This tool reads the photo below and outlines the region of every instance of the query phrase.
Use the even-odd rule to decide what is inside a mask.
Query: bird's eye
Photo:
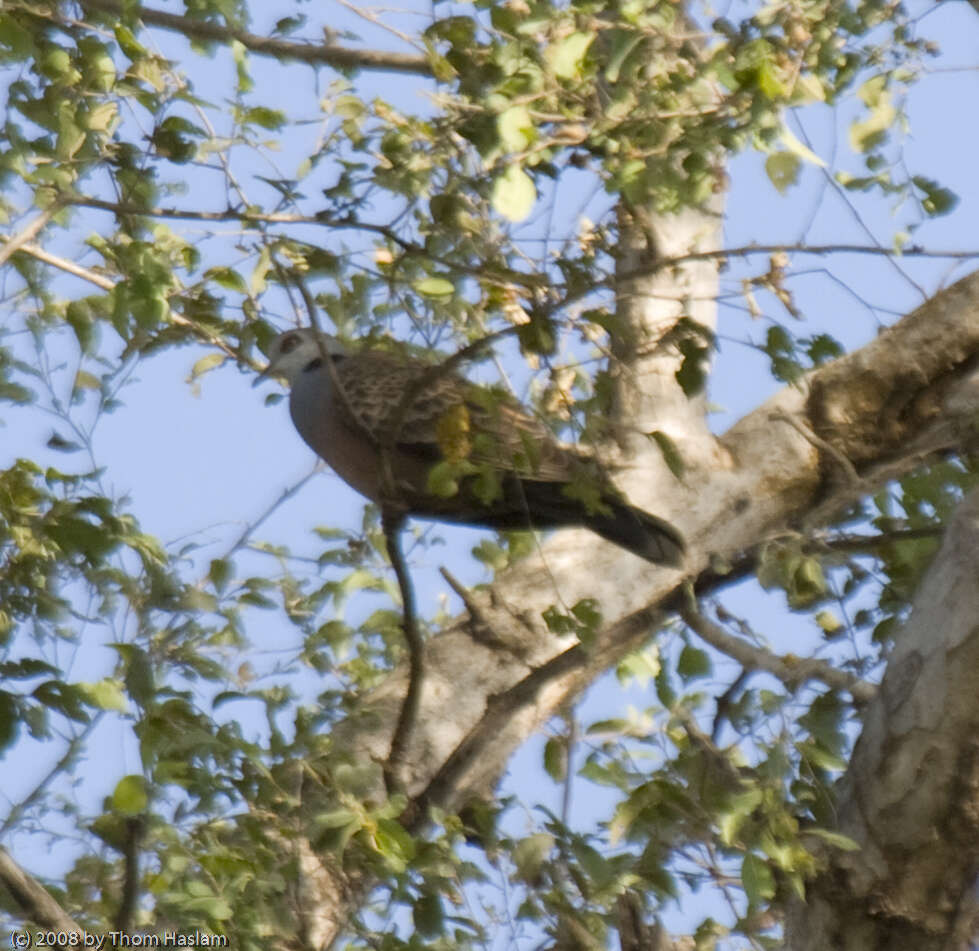
[[[291,352],[299,345],[300,341],[298,335],[292,334],[283,338],[280,345],[280,352],[283,354],[287,354]]]

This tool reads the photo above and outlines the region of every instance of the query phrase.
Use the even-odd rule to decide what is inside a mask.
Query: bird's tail
[[[579,525],[653,563],[676,567],[682,565],[685,548],[683,537],[671,524],[628,503],[615,493],[603,492],[597,507],[590,510],[581,500],[569,497],[565,484],[523,481],[520,486],[521,511],[528,513],[530,521],[539,528]]]
[[[584,526],[607,540],[651,562],[678,568],[683,562],[685,547],[682,535],[669,523],[643,510],[615,498],[604,498],[603,503],[607,511],[589,514],[584,522]]]

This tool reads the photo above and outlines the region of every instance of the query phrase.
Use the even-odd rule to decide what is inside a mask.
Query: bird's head
[[[348,351],[338,339],[324,334],[319,334],[312,328],[291,329],[278,335],[273,341],[269,351],[269,362],[267,366],[254,381],[253,386],[257,385],[272,375],[285,378],[290,385],[310,364],[323,359],[324,355],[330,357],[345,355]]]

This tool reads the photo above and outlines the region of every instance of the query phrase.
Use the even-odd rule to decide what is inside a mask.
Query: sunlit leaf
[[[492,191],[492,205],[497,212],[510,221],[519,222],[525,219],[533,209],[537,196],[536,189],[532,179],[518,165],[511,165],[495,180]]]

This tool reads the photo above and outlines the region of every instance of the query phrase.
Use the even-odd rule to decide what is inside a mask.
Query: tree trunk
[[[867,710],[863,729],[838,795],[839,830],[859,844],[859,851],[828,853],[828,867],[809,886],[805,902],[795,903],[786,922],[786,949],[798,951],[969,951],[979,923],[976,881],[979,870],[979,704],[975,701],[979,674],[979,493],[976,489],[958,507],[941,548],[920,585],[909,620],[897,634],[880,691]]]

